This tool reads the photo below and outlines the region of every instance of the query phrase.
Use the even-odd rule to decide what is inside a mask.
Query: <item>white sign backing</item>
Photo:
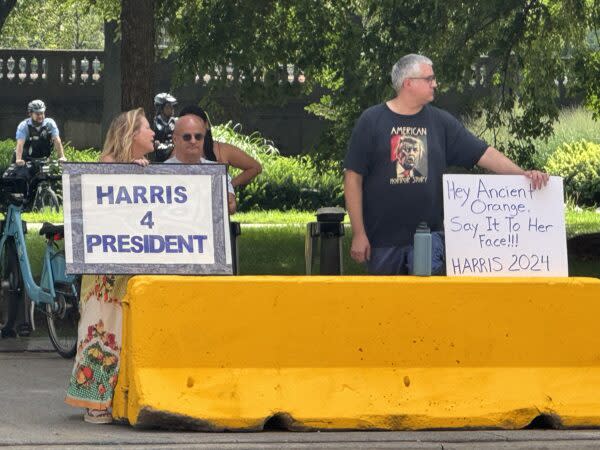
[[[68,273],[173,274],[232,274],[232,265],[227,205],[226,166],[216,164],[199,165],[164,164],[145,167],[128,164],[75,163],[64,165],[63,179],[65,226],[65,253]]]
[[[525,176],[489,175],[444,175],[443,180],[445,241],[446,245],[446,268],[448,276],[550,276],[555,277],[568,276],[568,267],[564,213],[563,183],[561,177],[552,177],[544,188],[536,191]]]

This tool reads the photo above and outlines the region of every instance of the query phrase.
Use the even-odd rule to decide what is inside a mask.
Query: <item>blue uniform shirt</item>
[[[29,137],[29,130],[28,125],[34,126],[31,118],[29,118],[24,120],[18,125],[16,133],[16,140],[20,139],[25,140]],[[52,136],[52,138],[59,136],[59,131],[57,126],[54,120],[50,118],[45,118],[43,121],[41,126],[46,125]]]

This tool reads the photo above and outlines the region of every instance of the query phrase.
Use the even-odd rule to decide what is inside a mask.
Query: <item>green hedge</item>
[[[343,206],[343,186],[341,164],[336,162],[325,162],[318,165],[308,156],[282,157],[273,144],[256,133],[245,135],[241,133],[240,126],[229,123],[212,128],[216,140],[229,143],[238,147],[260,161],[264,171],[249,185],[238,189],[238,210],[243,211],[262,209],[288,210],[292,209],[307,210],[315,210],[322,206]],[[77,150],[69,145],[65,145],[65,152],[69,161],[86,162],[97,161],[99,154],[95,149]],[[4,171],[9,165],[15,146],[15,140],[0,141],[0,170]],[[235,176],[236,171],[232,169],[232,175]]]
[[[11,161],[15,147],[15,141],[11,139],[0,141],[0,169],[3,173],[9,165]]]
[[[307,156],[301,157],[288,157],[262,158],[263,171],[261,175],[251,183],[238,191],[239,211],[256,209],[303,210],[314,210],[323,206],[343,206],[343,195],[342,176],[337,164],[330,163],[317,168],[314,162]]]
[[[68,143],[64,144],[65,155],[69,161],[84,162],[94,162],[98,161],[99,154],[98,150],[92,148],[80,150],[74,148]],[[13,139],[8,139],[0,142],[0,171],[3,173],[10,164],[12,159],[16,143]],[[50,156],[53,161],[57,160],[55,152]]]
[[[583,205],[596,205],[600,203],[600,144],[593,143],[585,140],[575,142],[559,146],[553,154],[549,157],[545,168],[547,172],[553,175],[558,175],[564,177],[564,182],[566,194],[578,204]]]
[[[242,134],[239,125],[234,125],[230,122],[213,128],[214,138],[219,141],[235,145],[261,162],[263,171],[252,183],[238,190],[238,208],[241,212],[256,209],[268,210],[272,209],[287,210],[293,209],[304,210],[314,210],[322,206],[343,206],[343,183],[341,164],[334,162],[326,162],[318,165],[308,156],[285,157],[280,155],[278,151],[271,142],[265,139],[257,133],[246,135]],[[234,177],[236,172],[232,171]]]

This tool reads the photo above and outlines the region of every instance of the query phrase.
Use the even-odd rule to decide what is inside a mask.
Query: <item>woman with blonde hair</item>
[[[86,422],[101,424],[112,422],[111,408],[114,389],[117,383],[122,336],[122,313],[121,300],[125,294],[129,276],[101,275],[85,275],[82,279],[77,353],[65,401],[69,405],[87,409],[83,417]],[[113,120],[107,134],[100,161],[104,163],[133,163],[143,166],[149,165],[145,155],[154,150],[154,133],[145,117],[143,109],[139,108],[122,113]]]

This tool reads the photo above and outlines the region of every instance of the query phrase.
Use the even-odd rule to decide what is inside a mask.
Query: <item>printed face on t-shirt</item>
[[[390,146],[390,162],[396,165],[396,178],[390,179],[390,184],[423,183],[427,181],[428,166],[427,139],[426,140],[427,129],[422,127],[396,127],[391,131]]]

